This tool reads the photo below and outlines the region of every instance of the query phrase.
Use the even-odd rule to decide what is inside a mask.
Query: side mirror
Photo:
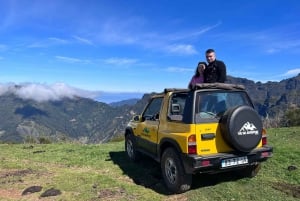
[[[136,121],[141,121],[141,116],[139,115],[137,115],[133,117],[133,120]]]

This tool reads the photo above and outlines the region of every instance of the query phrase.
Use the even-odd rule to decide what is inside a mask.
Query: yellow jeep
[[[219,83],[213,83],[209,84],[198,84],[192,89],[165,89],[164,92],[152,96],[141,115],[134,116],[128,125],[125,131],[125,150],[130,160],[135,161],[142,159],[143,154],[148,155],[160,163],[163,178],[167,188],[174,193],[181,193],[190,189],[192,182],[192,175],[196,173],[216,173],[224,171],[237,171],[245,176],[252,177],[256,175],[260,167],[260,163],[272,157],[273,148],[267,145],[267,138],[265,129],[263,129],[262,120],[255,110],[252,102],[245,89],[242,85],[238,85]]]

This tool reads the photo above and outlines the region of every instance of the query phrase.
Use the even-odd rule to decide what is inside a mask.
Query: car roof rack
[[[241,90],[245,90],[245,86],[243,85],[236,84],[222,83],[199,83],[195,85],[194,85],[192,89],[182,88],[165,88],[163,93],[174,92],[174,91],[178,92],[179,91],[186,92],[191,90],[204,89],[219,89],[232,90],[236,89]]]
[[[186,88],[165,88],[164,91],[164,93],[172,92],[176,91],[180,91],[185,92],[190,90]]]
[[[193,90],[200,89],[221,89],[232,90],[234,89],[245,90],[245,86],[243,85],[236,84],[222,83],[200,83],[196,84],[193,88]]]

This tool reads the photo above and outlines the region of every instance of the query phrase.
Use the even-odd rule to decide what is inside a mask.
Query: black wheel
[[[167,148],[164,152],[162,156],[161,165],[161,167],[163,178],[167,188],[172,192],[177,193],[182,193],[190,189],[192,182],[192,175],[190,174],[186,174],[182,164],[176,151],[172,148]]]
[[[132,136],[133,135],[129,134],[127,136],[126,134],[125,141],[125,148],[127,155],[131,161],[138,161],[140,157],[140,153],[136,150],[136,146]]]
[[[255,177],[258,173],[261,168],[261,164],[260,163],[258,164],[252,165],[242,169],[238,170],[237,173],[239,176],[251,178]]]
[[[227,143],[237,150],[244,152],[249,152],[257,146],[261,140],[262,136],[262,121],[260,117],[254,109],[248,106],[240,106],[227,110],[221,118],[220,123],[222,134]]]

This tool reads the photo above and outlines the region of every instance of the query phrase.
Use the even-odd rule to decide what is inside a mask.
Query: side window
[[[159,119],[159,115],[162,103],[163,98],[161,97],[157,98],[153,98],[149,104],[148,105],[143,114],[143,118],[146,120],[155,120]]]
[[[187,93],[175,93],[177,94],[173,94],[170,101],[169,106],[168,119],[172,121],[182,121],[184,109],[185,108],[185,104],[187,96]]]

